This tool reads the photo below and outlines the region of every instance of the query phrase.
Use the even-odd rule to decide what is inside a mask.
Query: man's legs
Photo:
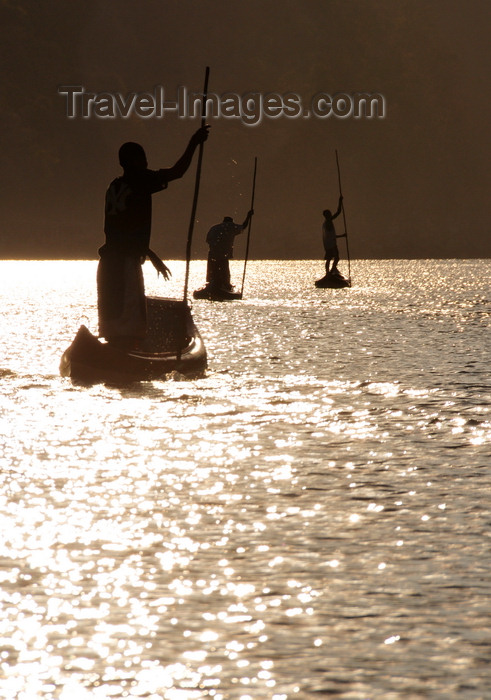
[[[99,326],[99,336],[121,347],[127,348],[136,347],[146,334],[146,302],[142,269],[138,258],[128,258],[102,259],[99,263],[97,274]]]
[[[338,272],[337,267],[340,258],[339,257],[339,253],[337,247],[334,254],[333,264],[331,268],[331,273],[336,273]]]
[[[227,258],[212,259],[209,270],[210,270],[208,278],[208,284],[216,289],[220,289],[228,291],[231,291],[229,262]]]

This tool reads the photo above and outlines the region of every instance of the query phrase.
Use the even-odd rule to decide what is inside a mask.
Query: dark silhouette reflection
[[[99,328],[99,335],[118,347],[127,349],[139,347],[146,335],[147,329],[146,303],[142,270],[142,265],[148,257],[158,271],[167,279],[170,273],[167,267],[149,247],[150,243],[152,212],[152,195],[167,188],[169,182],[181,178],[188,169],[197,146],[206,140],[209,126],[204,126],[193,134],[184,153],[171,169],[148,170],[146,154],[141,145],[133,142],[124,143],[119,150],[119,161],[124,174],[113,180],[106,193],[104,230],[106,243],[99,249],[100,260],[97,273]]]
[[[183,403],[193,405],[199,404],[201,400],[200,396],[195,394],[193,390],[194,381],[196,379],[176,372],[167,376],[161,380],[155,380],[151,382],[144,382],[140,381],[130,382],[104,382],[104,386],[109,390],[113,390],[115,395],[123,399],[139,399],[157,401],[165,400],[174,404]],[[170,391],[168,385],[170,381],[179,386],[179,389]]]

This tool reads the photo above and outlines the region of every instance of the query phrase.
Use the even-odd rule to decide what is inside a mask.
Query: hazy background
[[[205,148],[193,256],[206,256],[205,231],[227,214],[242,220],[249,206],[254,155],[258,157],[256,213],[252,231],[251,258],[320,258],[323,254],[321,237],[322,209],[336,206],[338,193],[335,148],[340,156],[351,256],[360,258],[421,257],[491,257],[489,190],[490,134],[489,130],[490,8],[488,0],[208,0],[83,0],[34,2],[2,0],[0,21],[2,70],[0,90],[2,137],[0,258],[95,258],[103,239],[103,199],[108,182],[120,173],[116,153],[123,140],[137,140],[146,147],[150,168],[169,167],[179,157],[198,122],[169,116],[161,120],[66,119],[65,100],[57,92],[59,85],[81,84],[90,92],[146,92],[161,84],[172,97],[180,84],[200,91],[206,65],[210,66],[210,92],[298,92],[306,102],[316,92],[380,92],[386,97],[387,113],[385,120],[266,120],[252,128],[236,120],[212,120],[212,132]],[[195,165],[184,178],[154,198],[153,248],[165,258],[183,257],[193,194]]]

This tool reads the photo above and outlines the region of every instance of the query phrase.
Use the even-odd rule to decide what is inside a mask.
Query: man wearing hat
[[[209,246],[207,266],[207,284],[217,290],[231,291],[229,260],[233,257],[233,247],[235,236],[241,233],[248,225],[254,210],[250,210],[242,224],[235,224],[231,216],[225,216],[222,223],[215,225],[209,230],[206,240]]]

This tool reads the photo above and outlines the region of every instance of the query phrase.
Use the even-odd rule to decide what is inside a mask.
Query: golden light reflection
[[[98,697],[199,698],[285,698],[295,694],[292,678],[306,677],[313,687],[324,688],[326,652],[343,681],[352,677],[351,652],[386,670],[388,660],[373,646],[373,629],[383,630],[381,650],[422,629],[444,668],[451,670],[463,647],[442,641],[446,618],[455,621],[455,585],[462,587],[468,601],[464,634],[480,639],[485,588],[472,588],[472,574],[455,580],[455,560],[475,563],[481,585],[486,578],[486,564],[474,533],[486,530],[473,485],[482,475],[491,435],[484,383],[472,394],[475,370],[455,379],[453,391],[434,385],[440,374],[400,376],[374,336],[373,315],[355,287],[349,301],[334,295],[324,307],[344,325],[355,298],[359,315],[349,314],[349,324],[363,323],[359,347],[346,348],[341,331],[311,328],[311,312],[296,298],[288,306],[303,311],[301,341],[332,343],[329,367],[302,361],[292,343],[276,364],[269,362],[272,347],[257,353],[251,343],[269,343],[269,336],[235,327],[238,314],[249,315],[254,305],[236,307],[198,306],[201,322],[227,329],[213,335],[213,363],[231,358],[224,336],[233,331],[246,351],[248,366],[225,367],[196,384],[159,383],[123,391],[108,387],[86,389],[62,388],[47,376],[18,378],[14,399],[2,398],[0,407],[18,429],[1,456],[0,525],[4,537],[0,546],[0,692],[11,698],[57,696],[64,700],[91,700]],[[405,650],[424,672],[425,662],[414,643]],[[401,338],[394,322],[395,341],[410,342],[416,356],[420,351],[412,338]],[[427,595],[437,607],[419,606]],[[389,312],[383,320],[389,330],[394,321]],[[359,612],[370,608],[370,626]],[[332,373],[341,372],[345,378],[333,382]],[[331,676],[325,688],[337,692]],[[326,610],[330,610],[332,626],[326,627]],[[266,300],[261,307],[265,314],[272,313]],[[421,557],[428,546],[435,557]],[[274,318],[279,329],[285,318]]]

